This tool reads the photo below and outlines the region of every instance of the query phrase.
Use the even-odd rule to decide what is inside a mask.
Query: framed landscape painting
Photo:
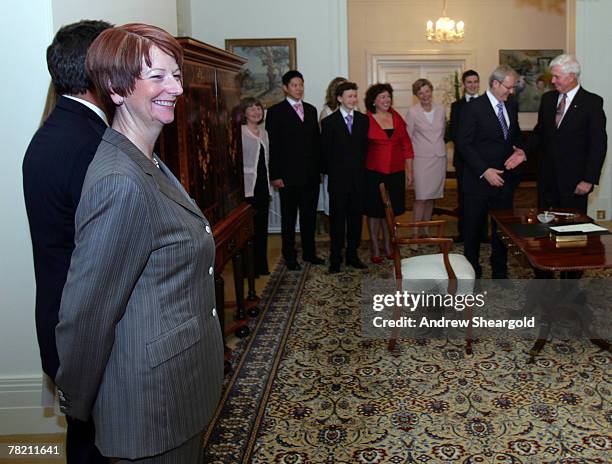
[[[242,97],[255,97],[262,101],[264,107],[268,107],[284,98],[281,79],[282,75],[289,70],[296,69],[296,38],[278,38],[276,39],[226,39],[225,44],[226,49],[248,60],[237,77]]]
[[[551,82],[551,75],[548,67],[553,58],[563,53],[564,50],[552,49],[550,50],[499,50],[499,63],[509,65],[517,71],[519,75],[519,79],[516,90],[516,95],[520,112],[537,112],[542,94],[555,88]]]

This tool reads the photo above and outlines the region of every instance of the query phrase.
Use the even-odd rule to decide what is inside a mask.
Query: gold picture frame
[[[242,98],[249,97],[258,98],[266,108],[276,103],[284,98],[281,79],[282,75],[287,71],[296,69],[297,65],[296,50],[296,38],[273,38],[269,39],[225,39],[225,49],[248,60],[243,66],[237,77],[240,86]]]

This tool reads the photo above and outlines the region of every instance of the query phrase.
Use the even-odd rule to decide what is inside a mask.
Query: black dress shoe
[[[340,272],[341,268],[339,263],[331,263],[329,267],[329,274],[335,274]]]
[[[357,257],[353,257],[355,258],[347,258],[346,261],[346,265],[357,269],[367,269],[367,265],[366,265]]]
[[[308,258],[304,258],[304,262],[305,261],[309,262],[314,265],[321,265],[325,263],[325,260],[316,256],[315,256]]]
[[[301,270],[301,266],[300,265],[297,261],[293,260],[291,261],[286,261],[285,264],[287,268],[288,269],[292,271],[297,271]]]

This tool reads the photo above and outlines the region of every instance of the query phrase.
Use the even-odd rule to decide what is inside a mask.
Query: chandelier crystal
[[[428,20],[426,26],[426,37],[428,41],[441,42],[458,42],[463,40],[465,24],[462,20],[456,22],[447,16],[446,15],[447,0],[444,0],[442,15],[434,24],[432,20]]]

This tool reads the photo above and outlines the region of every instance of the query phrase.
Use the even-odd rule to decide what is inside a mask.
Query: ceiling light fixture
[[[444,0],[442,15],[434,24],[432,20],[427,20],[426,31],[426,37],[428,41],[441,42],[459,42],[463,40],[464,36],[465,25],[462,19],[456,22],[447,16],[446,15],[447,0]]]

